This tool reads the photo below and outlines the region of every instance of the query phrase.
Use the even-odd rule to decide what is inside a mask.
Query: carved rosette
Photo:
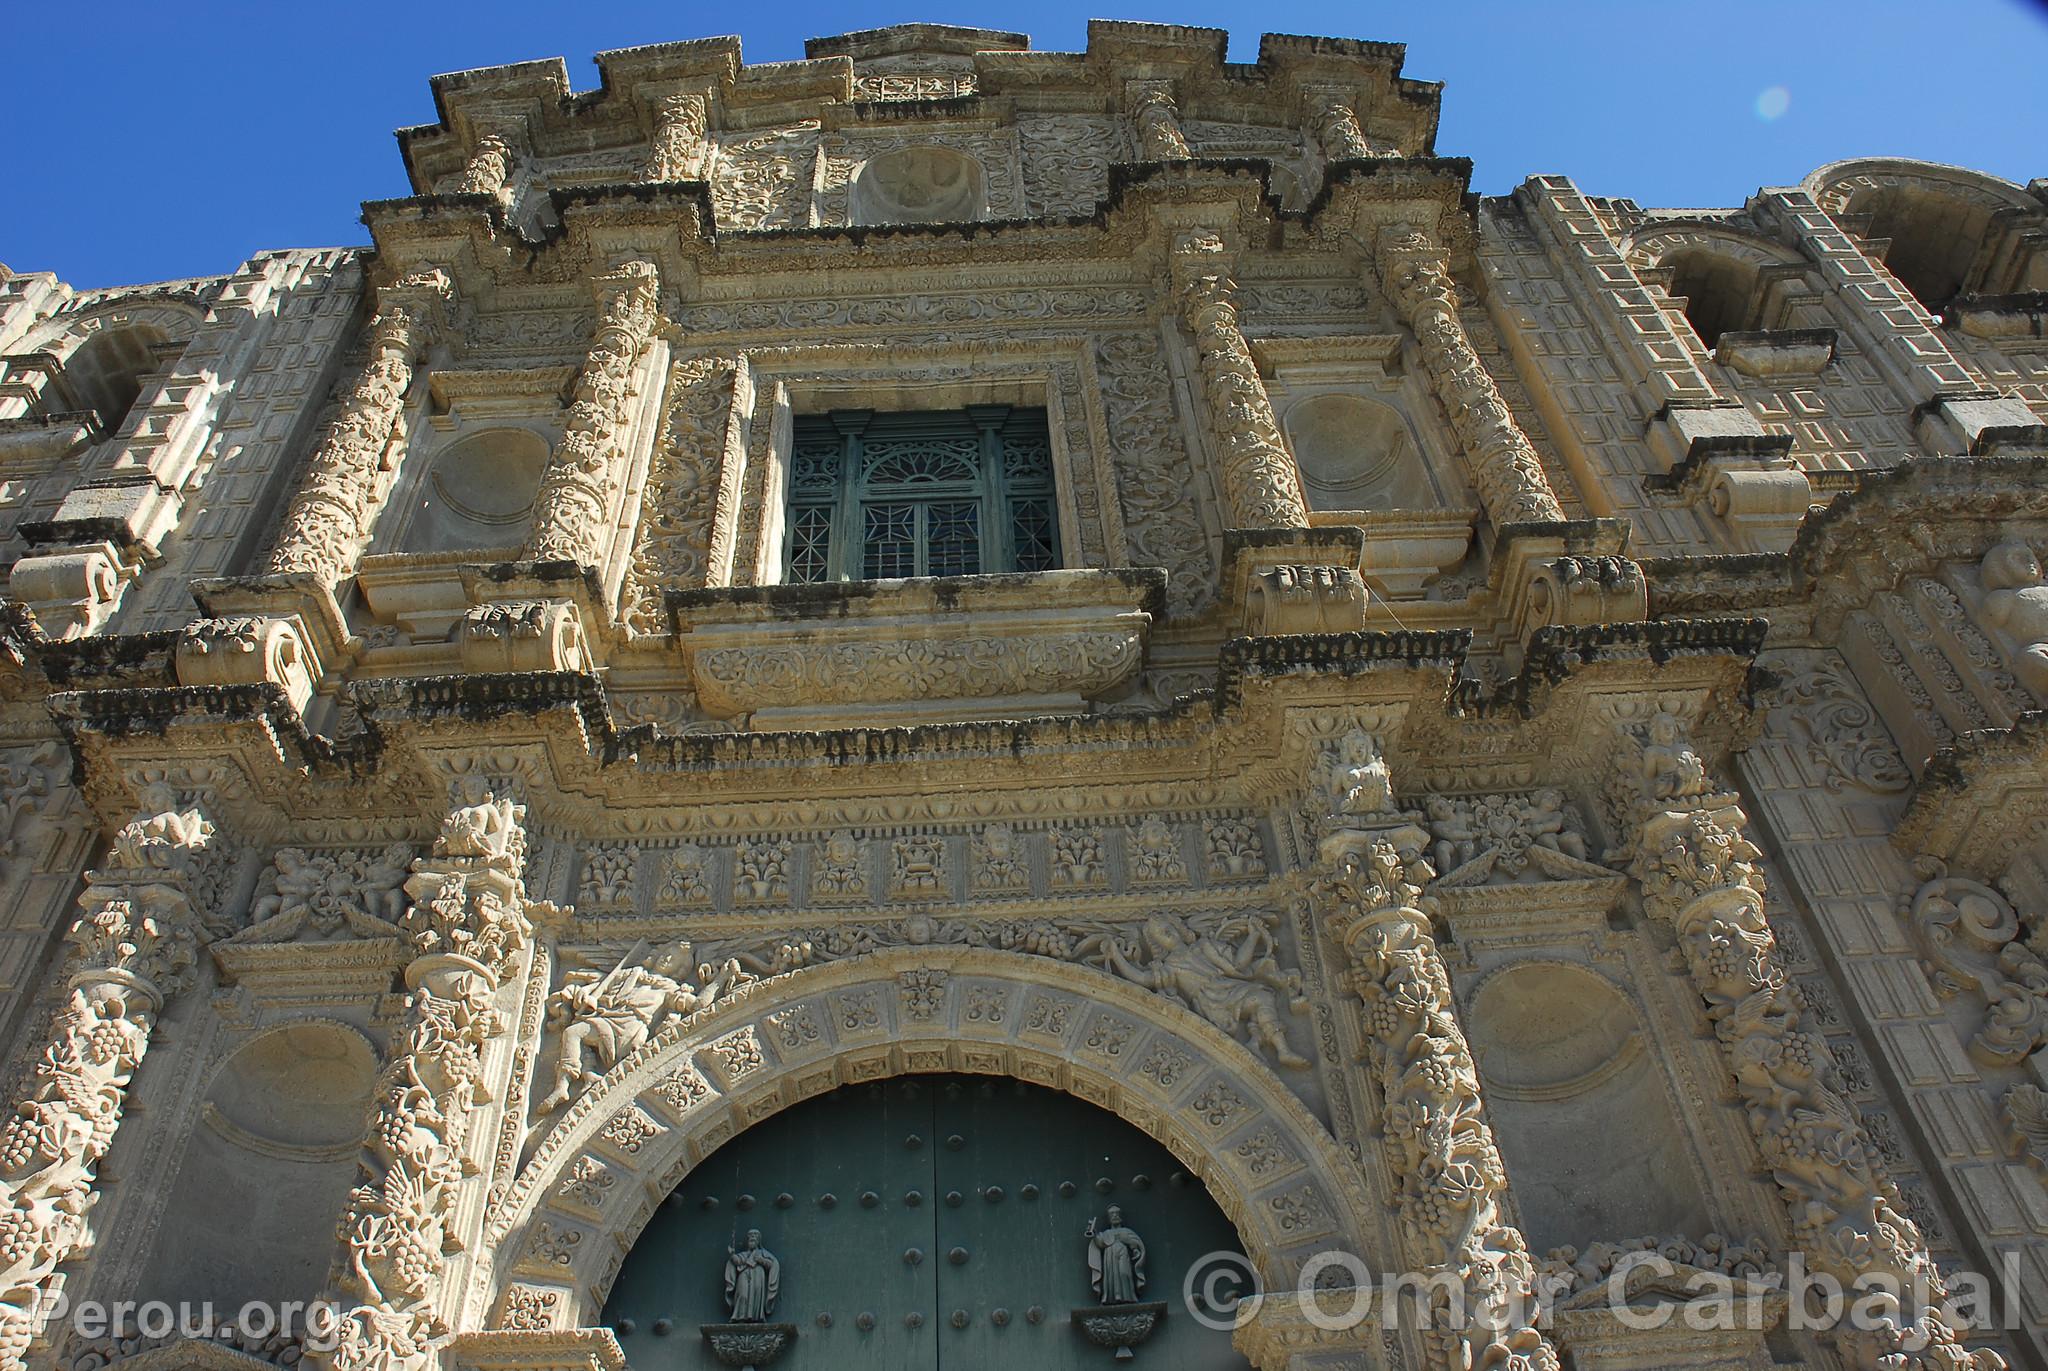
[[[1688,971],[1720,1041],[1756,1140],[1789,1212],[1792,1240],[1818,1269],[1856,1290],[1872,1279],[1904,1295],[1888,1319],[1861,1318],[1833,1333],[1846,1365],[1871,1371],[1937,1367],[1942,1371],[2001,1371],[2006,1362],[1996,1352],[1965,1350],[1940,1306],[1947,1293],[1941,1276],[1852,1104],[1836,1088],[1836,1070],[1823,1038],[1802,1028],[1802,1008],[1787,978],[1767,919],[1759,850],[1746,834],[1746,817],[1732,799],[1691,780],[1705,771],[1684,741],[1673,742],[1665,715],[1663,736],[1652,735],[1625,790],[1640,799],[1631,873],[1641,881],[1645,911],[1672,926]],[[1915,1291],[1929,1292],[1930,1303],[1919,1305]]]
[[[144,787],[143,812],[118,831],[106,866],[86,873],[81,915],[66,933],[68,984],[26,1085],[0,1135],[0,1371],[16,1371],[42,1324],[59,1284],[57,1268],[83,1255],[93,1241],[88,1216],[97,1199],[96,1170],[122,1120],[129,1084],[150,1043],[156,1016],[167,998],[189,985],[206,930],[196,896],[197,861],[213,839],[212,824],[161,786]]]
[[[1521,1232],[1502,1218],[1507,1175],[1483,1110],[1477,1066],[1454,1011],[1449,974],[1421,904],[1423,889],[1436,875],[1424,856],[1430,835],[1409,817],[1389,809],[1370,815],[1334,815],[1321,842],[1322,868],[1309,889],[1320,920],[1347,954],[1349,984],[1362,998],[1389,1165],[1398,1183],[1398,1218],[1414,1271],[1453,1273],[1461,1285],[1464,1318],[1444,1318],[1422,1333],[1435,1366],[1504,1368],[1508,1371],[1558,1371],[1559,1358],[1535,1324],[1534,1265]]]
[[[1189,160],[1193,155],[1182,128],[1170,81],[1139,81],[1130,84],[1131,116],[1136,127],[1141,159],[1147,161],[1166,161]]]
[[[639,179],[649,182],[670,182],[700,179],[703,175],[709,151],[707,138],[708,114],[706,98],[701,94],[677,93],[665,97],[658,111],[648,157]]]
[[[1271,402],[1240,327],[1229,258],[1221,238],[1211,231],[1180,234],[1172,248],[1171,273],[1182,316],[1196,343],[1202,396],[1217,451],[1230,524],[1240,528],[1298,528],[1307,524],[1306,507],[1297,469],[1283,439]]]
[[[570,561],[593,565],[602,560],[613,497],[621,482],[633,373],[658,324],[659,273],[652,262],[636,259],[619,265],[596,278],[601,314],[595,338],[587,355],[562,441],[540,484],[526,555],[533,560]]]
[[[379,312],[370,324],[369,360],[308,463],[306,474],[290,505],[266,565],[269,573],[312,573],[331,583],[346,574],[362,551],[394,478],[396,464],[387,455],[419,359],[438,333],[452,289],[446,274],[425,270],[381,291]]]
[[[468,1160],[479,1109],[491,1095],[484,1083],[484,1051],[508,1027],[495,1002],[533,936],[521,884],[525,859],[524,806],[473,787],[447,815],[431,855],[415,861],[405,889],[414,902],[399,925],[414,954],[405,971],[406,1017],[401,1047],[381,1074],[370,1131],[364,1142],[358,1184],[351,1192],[342,1223],[343,1252],[337,1282],[351,1306],[343,1310],[331,1362],[338,1371],[401,1371],[426,1365],[430,1341],[446,1331],[443,1291],[450,1226],[462,1186],[475,1167]]]
[[[1383,230],[1374,262],[1383,284],[1417,338],[1420,355],[1432,385],[1455,430],[1490,518],[1497,524],[1558,521],[1565,517],[1536,453],[1472,345],[1459,317],[1457,291],[1448,269],[1446,247],[1431,235],[1413,228]]]

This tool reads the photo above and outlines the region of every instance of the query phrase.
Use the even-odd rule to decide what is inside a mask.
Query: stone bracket
[[[1647,587],[1640,566],[1625,553],[1630,530],[1620,520],[1602,519],[1504,526],[1495,545],[1490,587],[1502,603],[1511,635],[1524,640],[1541,627],[1642,622],[1648,618]]]

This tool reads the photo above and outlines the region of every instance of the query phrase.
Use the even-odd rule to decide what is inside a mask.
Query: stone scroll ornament
[[[1815,1270],[1827,1272],[1852,1293],[1876,1288],[1901,1292],[1879,1318],[1857,1317],[1830,1334],[1846,1366],[1867,1371],[2002,1371],[2006,1363],[1995,1351],[1964,1349],[1947,1309],[1945,1284],[1851,1103],[1842,1095],[1824,1038],[1802,1027],[1802,1009],[1785,972],[1766,916],[1759,848],[1746,836],[1747,819],[1733,795],[1715,791],[1677,716],[1660,712],[1633,740],[1633,753],[1617,760],[1616,781],[1636,815],[1630,871],[1641,883],[1646,912],[1670,925],[1725,1056],[1761,1154],[1788,1210],[1792,1240]]]
[[[18,1371],[60,1286],[57,1267],[84,1254],[94,1242],[88,1215],[97,1200],[96,1169],[122,1120],[129,1085],[147,1050],[158,1014],[168,998],[190,985],[207,928],[198,900],[199,862],[213,840],[213,825],[160,782],[142,786],[140,813],[117,832],[104,866],[86,873],[81,914],[65,935],[67,984],[27,1083],[0,1133],[0,1371]]]
[[[1432,387],[1450,420],[1489,518],[1496,524],[1563,521],[1565,514],[1544,473],[1537,454],[1472,345],[1459,316],[1457,288],[1449,272],[1447,248],[1432,234],[1411,226],[1382,229],[1373,260],[1381,282],[1419,342],[1420,355]]]
[[[452,291],[448,277],[436,269],[411,274],[379,292],[379,310],[369,326],[369,356],[362,372],[341,403],[339,413],[310,458],[305,475],[288,508],[265,568],[272,574],[310,573],[331,584],[347,574],[364,548],[397,474],[392,438],[414,377],[415,365],[442,328]]]
[[[483,1056],[486,1046],[508,1028],[495,1002],[532,938],[521,882],[526,854],[523,807],[473,779],[458,796],[429,855],[416,860],[405,888],[413,902],[399,924],[413,955],[404,973],[407,996],[403,1036],[379,1083],[357,1184],[350,1194],[341,1227],[343,1246],[336,1281],[344,1297],[331,1362],[336,1371],[409,1371],[427,1364],[432,1340],[447,1332],[444,1284],[450,1222],[470,1167],[464,1162],[478,1109],[484,1103]]]
[[[1451,1276],[1460,1286],[1459,1308],[1439,1310],[1422,1333],[1432,1368],[1558,1371],[1560,1360],[1535,1323],[1534,1264],[1521,1232],[1503,1218],[1506,1170],[1484,1115],[1476,1064],[1454,1010],[1449,976],[1425,908],[1424,889],[1436,875],[1426,858],[1431,836],[1411,815],[1394,807],[1386,764],[1371,737],[1355,733],[1338,743],[1331,768],[1336,810],[1323,823],[1319,868],[1308,889],[1318,920],[1347,955],[1349,984],[1364,1001],[1373,1084],[1380,1101],[1388,1164],[1398,1187],[1398,1220],[1414,1271]]]
[[[1179,235],[1172,246],[1170,267],[1182,319],[1196,342],[1201,393],[1219,460],[1229,523],[1238,528],[1297,528],[1307,525],[1306,508],[1298,471],[1281,434],[1275,413],[1240,326],[1230,259],[1220,236],[1207,230]]]
[[[623,481],[634,373],[659,322],[659,274],[652,262],[635,258],[615,267],[595,278],[601,314],[594,340],[586,357],[561,443],[541,482],[525,556],[538,561],[572,561],[594,566],[603,560],[604,540],[611,529],[613,496]]]

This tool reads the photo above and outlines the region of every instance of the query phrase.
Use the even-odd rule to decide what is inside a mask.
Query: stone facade
[[[1727,210],[1653,211],[1545,176],[1488,199],[1434,145],[1439,87],[1403,76],[1399,45],[1268,35],[1254,64],[1226,64],[1216,30],[1097,21],[1084,54],[1033,53],[1020,35],[916,24],[814,41],[806,61],[748,66],[724,37],[600,54],[601,89],[573,94],[559,60],[435,78],[439,123],[399,134],[416,195],[365,206],[374,250],[280,250],[222,277],[90,292],[0,269],[0,975],[12,1101],[0,1157],[0,1366],[294,1364],[290,1340],[85,1337],[52,1300],[338,1300],[340,1369],[622,1366],[599,1311],[660,1196],[749,1124],[843,1084],[931,1070],[1012,1076],[1079,1094],[1163,1142],[1202,1178],[1274,1294],[1233,1336],[1256,1368],[2045,1367],[2048,1349],[2048,187],[1903,160],[1839,163]],[[803,416],[1044,410],[1057,570],[784,585]],[[1908,1288],[1863,1327],[1720,1329],[1638,1329],[1588,1295],[1641,1245],[1689,1269],[1765,1284],[1789,1265]],[[1489,1324],[1321,1327],[1295,1276],[1333,1249],[1375,1270],[1442,1273]],[[1979,1329],[1940,1302],[1960,1273],[1985,1273],[2003,1319]],[[1545,1281],[1568,1298],[1539,1320],[1516,1300]]]

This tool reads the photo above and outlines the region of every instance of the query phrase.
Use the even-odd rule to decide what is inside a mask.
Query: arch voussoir
[[[912,948],[869,954],[779,976],[680,1024],[617,1066],[569,1108],[511,1188],[495,1227],[490,1322],[500,1328],[558,1330],[594,1324],[626,1254],[662,1200],[698,1164],[742,1131],[796,1104],[847,1085],[924,1072],[1002,1075],[1064,1092],[1115,1114],[1161,1143],[1209,1188],[1269,1286],[1291,1283],[1310,1255],[1335,1248],[1362,1253],[1369,1245],[1371,1205],[1359,1169],[1264,1062],[1184,1006],[1098,971],[1019,954],[965,948]]]

